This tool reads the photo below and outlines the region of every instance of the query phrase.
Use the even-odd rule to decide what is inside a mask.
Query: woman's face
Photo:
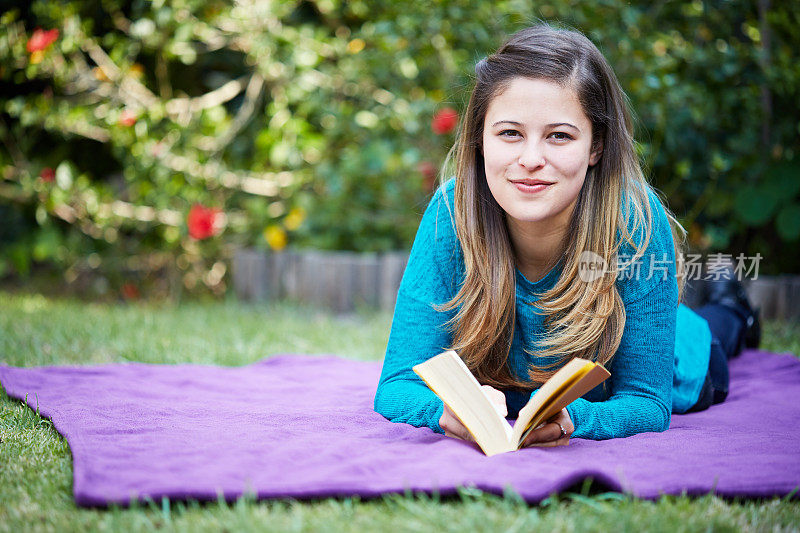
[[[600,154],[591,152],[592,127],[573,89],[549,81],[519,77],[512,80],[504,91],[492,99],[485,116],[483,135],[483,154],[488,185],[494,198],[506,213],[517,223],[532,223],[539,229],[566,227],[584,181],[589,166],[596,164]]]

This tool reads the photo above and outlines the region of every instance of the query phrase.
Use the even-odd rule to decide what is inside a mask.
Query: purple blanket
[[[310,498],[358,495],[365,497],[408,490],[453,494],[457,486],[471,486],[500,495],[507,486],[532,503],[589,477],[612,490],[626,491],[643,498],[679,493],[758,497],[790,494],[800,483],[800,361],[789,355],[750,351],[732,362],[731,394],[726,402],[701,413],[673,417],[669,431],[601,442],[574,439],[568,447],[529,449],[487,458],[472,444],[444,437],[427,429],[389,422],[371,409],[381,363],[345,360],[340,358],[284,355],[239,368],[192,365],[111,364],[103,366],[22,368],[0,366],[0,381],[10,396],[24,400],[51,420],[70,445],[74,461],[74,496],[79,505],[129,504],[131,498],[159,498],[232,499],[246,491],[263,498]]]

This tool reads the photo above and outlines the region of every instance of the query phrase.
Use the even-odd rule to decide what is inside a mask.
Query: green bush
[[[3,177],[0,183],[0,272],[26,274],[34,263],[56,264],[70,281],[86,270],[102,270],[118,289],[134,271],[174,269],[188,290],[224,292],[231,249],[243,245],[279,248],[286,245],[373,251],[408,248],[432,186],[432,178],[453,140],[453,132],[435,133],[430,125],[434,114],[448,108],[463,109],[475,62],[496,47],[506,35],[540,19],[581,29],[601,48],[615,68],[639,118],[640,151],[651,178],[689,231],[696,249],[763,254],[762,272],[800,271],[800,259],[780,252],[800,238],[800,110],[800,68],[796,59],[798,14],[787,2],[760,14],[756,1],[632,2],[404,2],[376,1],[211,2],[204,0],[138,2],[77,0],[54,2],[19,3],[0,16],[0,165]],[[194,205],[204,206],[205,233],[189,232],[187,216]]]

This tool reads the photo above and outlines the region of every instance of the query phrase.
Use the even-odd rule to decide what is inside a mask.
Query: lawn
[[[585,487],[547,499],[539,506],[529,506],[511,494],[501,497],[463,488],[458,497],[444,499],[422,495],[392,495],[368,502],[353,498],[300,502],[292,500],[256,502],[244,497],[234,503],[154,502],[127,509],[91,510],[76,508],[72,498],[72,467],[69,447],[49,422],[4,394],[0,394],[0,531],[145,530],[199,530],[362,531],[385,530],[515,531],[630,530],[675,531],[694,530],[796,531],[800,522],[800,502],[775,499],[756,501],[729,501],[709,495],[703,497],[665,496],[655,502],[641,501],[622,494],[604,493]],[[0,363],[22,366],[131,361],[167,363],[190,362],[241,366],[273,354],[289,352],[326,353],[366,360],[380,360],[387,340],[391,315],[366,310],[343,318],[287,303],[253,306],[229,302],[177,305],[87,303],[68,299],[49,299],[39,295],[0,292]],[[765,324],[765,349],[800,354],[800,326],[776,322]]]

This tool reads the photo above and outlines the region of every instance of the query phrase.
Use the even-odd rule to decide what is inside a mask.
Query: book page
[[[610,376],[610,372],[601,365],[596,365],[576,383],[568,388],[563,394],[557,398],[545,409],[540,418],[541,421],[545,421],[554,416],[565,407],[597,386]]]
[[[594,368],[598,367],[607,374],[605,369],[593,362],[576,357],[565,365],[536,391],[527,404],[521,409],[512,434],[512,441],[518,445],[527,435],[531,431],[550,416],[556,413],[569,403],[589,390],[580,391],[577,385],[586,385],[590,382],[582,382],[582,378],[588,375]],[[565,404],[562,400],[568,396],[573,398]],[[555,409],[556,404],[560,406]],[[579,392],[576,397],[575,392]]]
[[[453,351],[444,352],[412,368],[453,412],[467,429],[487,456],[514,450],[516,446],[511,439],[512,429],[510,425],[499,413],[486,393],[458,355]]]

